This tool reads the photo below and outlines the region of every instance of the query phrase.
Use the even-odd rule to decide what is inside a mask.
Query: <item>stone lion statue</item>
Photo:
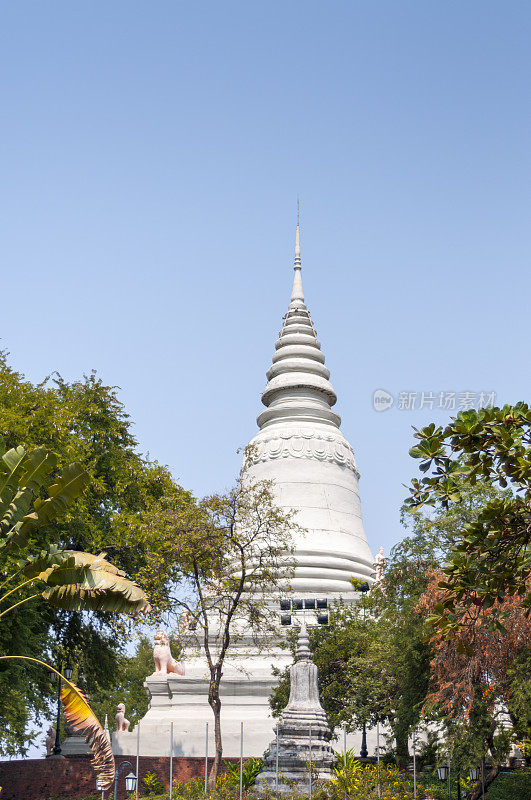
[[[184,665],[174,660],[171,654],[168,635],[162,630],[158,630],[154,635],[154,640],[155,644],[153,650],[153,656],[155,664],[155,671],[152,675],[164,675],[172,673],[180,675],[185,675],[185,670]]]
[[[117,707],[117,712],[115,717],[116,725],[116,731],[129,731],[130,722],[125,716],[125,703],[120,703]]]
[[[375,561],[376,573],[376,580],[379,582],[383,580],[384,573],[386,564],[386,559],[384,555],[384,548],[380,547]]]
[[[45,742],[46,752],[46,756],[48,757],[52,755],[54,746],[55,745],[56,731],[54,727],[49,727],[46,738]]]

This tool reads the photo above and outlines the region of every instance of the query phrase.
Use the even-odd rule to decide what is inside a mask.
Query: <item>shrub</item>
[[[380,800],[413,800],[413,783],[412,776],[408,773],[401,772],[397,766],[393,764],[367,764],[355,761],[350,772],[347,759],[347,796],[353,800],[378,800],[378,782],[380,786]],[[344,780],[338,779],[332,781],[333,793],[333,800],[343,800],[345,787]],[[419,800],[424,800],[427,796],[422,787],[418,786],[417,796]],[[341,763],[338,768],[342,770]]]
[[[242,786],[243,790],[248,790],[255,785],[258,776],[262,769],[263,761],[257,758],[243,761],[242,778]],[[240,766],[239,762],[229,762],[225,773],[221,777],[219,781],[227,786],[239,786],[240,780]]]
[[[488,800],[528,800],[531,796],[531,772],[517,772],[509,773],[500,773],[488,789]]]
[[[177,798],[182,798],[185,800],[199,800],[199,798],[204,798],[204,777],[197,777],[186,781],[180,781],[176,779],[173,782],[173,796]]]
[[[142,784],[146,795],[159,795],[162,791],[162,786],[159,776],[154,772],[148,772],[142,780]]]

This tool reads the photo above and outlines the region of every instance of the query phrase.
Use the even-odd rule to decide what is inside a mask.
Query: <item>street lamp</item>
[[[137,777],[134,772],[130,772],[125,779],[125,787],[127,792],[134,792],[136,789]]]
[[[84,670],[81,664],[78,669],[78,674],[76,683],[79,689],[86,693],[87,684],[85,675]]]
[[[451,796],[451,791],[450,768],[450,760],[448,757],[448,763],[440,766],[437,769],[437,773],[440,780],[443,781],[447,779],[448,783],[448,796],[449,800],[450,800]]]
[[[472,781],[476,782],[479,780],[480,770],[478,767],[472,767],[469,774]]]
[[[59,661],[58,668],[59,675],[58,680],[57,712],[56,717],[56,736],[53,751],[53,756],[62,758],[60,735],[61,711],[61,693],[63,666],[62,661]],[[68,680],[70,680],[72,676],[73,670],[68,658],[64,666],[64,677]]]
[[[134,792],[137,784],[137,776],[134,774],[132,764],[128,761],[123,761],[115,771],[114,790],[114,800],[117,800],[118,782],[120,776],[125,768],[129,767],[131,771],[125,778],[125,787],[127,792]]]

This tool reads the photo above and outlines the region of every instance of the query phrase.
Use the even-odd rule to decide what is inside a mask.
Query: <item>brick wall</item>
[[[1,800],[61,800],[65,798],[76,800],[96,795],[95,776],[91,766],[89,756],[73,756],[63,759],[29,759],[18,761],[0,761],[0,772]],[[159,777],[164,787],[169,788],[169,757],[139,757],[139,796],[144,796],[142,789],[142,778],[149,772],[155,772]],[[180,780],[187,780],[204,774],[204,758],[194,758],[174,757],[173,762],[173,778]],[[125,770],[120,778],[118,796],[118,800],[126,800],[124,775],[129,771]],[[129,760],[136,772],[136,757],[115,757],[117,766],[123,761]],[[113,798],[113,790],[104,793],[106,798]]]

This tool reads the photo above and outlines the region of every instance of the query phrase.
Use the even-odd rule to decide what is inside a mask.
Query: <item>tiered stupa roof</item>
[[[257,419],[258,425],[262,428],[280,419],[318,420],[339,427],[341,421],[339,416],[330,409],[336,403],[337,397],[329,380],[330,373],[324,364],[325,360],[310,314],[304,300],[301,270],[300,239],[300,225],[297,219],[293,290],[291,299],[281,332],[275,346],[276,350],[272,360],[272,365],[267,372],[268,383],[262,395],[262,401],[267,408]]]

